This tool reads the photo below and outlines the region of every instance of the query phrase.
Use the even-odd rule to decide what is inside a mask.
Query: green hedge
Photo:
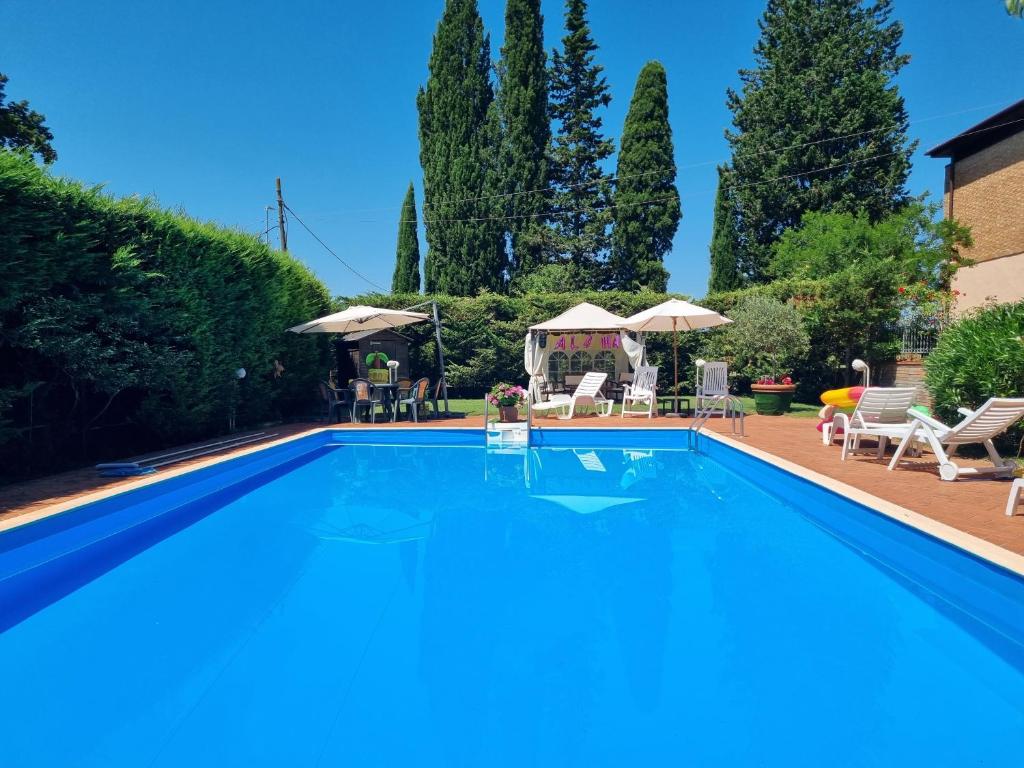
[[[93,459],[126,456],[138,451],[224,432],[232,409],[241,427],[310,410],[312,388],[327,364],[325,338],[295,337],[284,329],[329,309],[327,290],[303,265],[286,255],[275,252],[250,235],[198,221],[138,198],[114,199],[97,188],[54,177],[22,155],[4,151],[0,155],[0,378],[0,479],[47,471]],[[240,383],[232,375],[241,366],[249,373]],[[285,367],[282,375],[275,375],[275,359]]]
[[[728,314],[743,295],[762,294],[793,303],[799,308],[811,341],[811,353],[793,373],[801,386],[800,397],[808,402],[816,402],[821,391],[850,380],[849,362],[860,356],[875,364],[894,359],[897,347],[890,327],[897,320],[896,279],[889,270],[865,270],[864,274],[824,280],[783,280],[767,285],[707,296],[698,303]],[[523,340],[529,326],[551,318],[584,300],[625,317],[667,300],[673,294],[609,291],[603,292],[549,293],[510,296],[486,293],[476,297],[436,296],[441,311],[448,378],[451,389],[459,396],[479,396],[497,381],[524,382]],[[693,360],[702,355],[730,359],[721,331],[680,334],[680,381],[693,388]],[[437,377],[436,350],[430,325],[404,327],[403,333],[412,337],[411,360],[414,374]],[[671,334],[651,334],[647,336],[648,357],[659,368],[660,386],[664,391],[673,380]],[[392,295],[368,294],[336,300],[336,309],[358,303],[402,309],[425,300],[418,294]],[[753,374],[739,367],[734,378],[738,391],[745,391]]]
[[[958,422],[962,417],[956,410],[960,407],[977,408],[991,396],[1024,397],[1024,301],[1016,303],[990,306],[965,317],[943,331],[935,348],[925,361],[926,379],[938,415],[950,424]],[[1001,447],[1019,455],[1024,426],[1019,424],[1000,439]]]

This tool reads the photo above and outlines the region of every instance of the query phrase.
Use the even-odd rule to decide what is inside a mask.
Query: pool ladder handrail
[[[732,394],[725,394],[714,397],[702,410],[698,399],[698,406],[695,410],[695,418],[690,427],[690,443],[691,447],[710,417],[716,412],[723,411],[723,417],[731,419],[732,434],[745,437],[745,410],[742,400]],[[737,434],[736,422],[738,414],[740,424],[739,431]],[[709,402],[705,399],[705,403]]]
[[[532,433],[533,429],[532,424],[532,402],[533,398],[532,391],[528,390],[527,395],[527,414],[526,418],[525,443],[526,448],[531,447]],[[485,442],[487,439],[487,433],[489,422],[489,400],[485,395],[484,400],[484,418],[483,416],[485,435]]]

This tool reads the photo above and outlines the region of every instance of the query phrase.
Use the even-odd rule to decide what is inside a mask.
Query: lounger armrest
[[[957,410],[962,416],[967,417],[972,415],[976,412],[974,410],[964,407],[959,407]]]
[[[917,410],[912,408],[907,410],[907,414],[912,421],[916,421],[930,427],[944,432],[949,430],[949,427],[940,421]]]

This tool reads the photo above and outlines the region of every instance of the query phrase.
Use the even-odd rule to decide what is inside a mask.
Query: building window
[[[552,382],[563,382],[565,375],[569,370],[569,358],[564,352],[556,351],[550,354],[548,360],[548,380]]]
[[[592,370],[592,359],[590,354],[585,351],[577,351],[572,354],[569,363],[569,372],[574,373],[585,373]]]
[[[594,356],[593,363],[593,371],[608,373],[610,375],[615,373],[615,356],[613,352],[608,350],[599,352]]]

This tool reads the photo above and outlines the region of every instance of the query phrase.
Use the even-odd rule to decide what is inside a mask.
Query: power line
[[[317,242],[345,267],[354,274],[372,286],[386,293],[390,293],[389,290],[378,284],[358,271],[342,258],[332,249],[314,232],[309,228],[287,203],[283,203],[283,208],[289,212],[295,219]]]
[[[612,208],[636,207],[672,199],[677,196],[682,197],[682,193],[675,193],[626,204],[611,204],[535,214],[527,214],[508,216],[490,216],[461,218],[423,219],[424,223],[451,223],[514,220],[534,218],[547,218],[578,213],[597,212]],[[898,151],[883,153],[847,162],[757,181],[734,185],[724,188],[730,190],[755,186],[818,174],[899,154],[903,151]],[[706,191],[695,193],[686,193],[689,195],[704,194]],[[400,223],[408,223],[407,219]]]
[[[769,147],[736,155],[735,157],[746,158],[804,148],[831,142],[893,130],[898,126],[885,126],[779,147]],[[685,170],[719,164],[724,161],[718,159],[679,165],[673,169],[666,168],[634,174],[612,175],[576,184],[564,186],[560,189],[581,189],[601,183],[668,173],[672,171]],[[546,194],[555,191],[549,186],[540,188],[451,199],[422,203],[424,212],[431,207],[461,203],[507,198],[531,194]],[[907,125],[914,125],[957,116],[1002,105],[1002,101],[908,121]],[[371,212],[387,210],[396,210],[394,206],[376,208],[348,209],[318,214],[323,217],[341,215],[348,213]],[[969,135],[995,129],[1021,121],[1015,120],[962,135]],[[470,221],[483,219],[464,219]]]

